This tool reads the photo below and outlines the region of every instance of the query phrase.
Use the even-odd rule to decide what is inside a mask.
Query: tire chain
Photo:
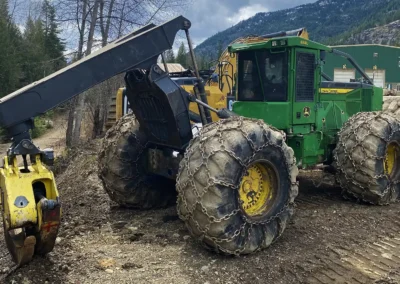
[[[341,179],[336,178],[338,183],[342,188],[342,192],[366,203],[384,205],[388,205],[390,202],[374,202],[364,197],[368,189],[369,186],[373,185],[372,181],[367,181],[367,186],[363,186],[355,180],[355,175],[358,171],[366,175],[370,175],[362,167],[365,162],[369,159],[381,160],[385,161],[387,157],[387,153],[383,156],[370,155],[362,143],[370,134],[388,143],[391,139],[395,132],[399,131],[400,121],[393,115],[382,112],[362,112],[353,116],[346,122],[344,124],[338,134],[338,140],[337,147],[334,151],[334,158],[338,172],[342,173],[346,181],[344,184]],[[389,125],[391,130],[389,138],[387,138],[373,132],[371,128],[371,122],[378,118],[384,120]],[[400,182],[400,180],[392,181],[386,173],[372,176],[375,181],[382,178],[388,179],[388,184],[383,193],[377,194],[382,197],[386,195],[390,189],[390,200],[392,199],[394,192],[394,186]],[[351,154],[357,147],[360,147],[365,156],[361,163],[354,161]],[[351,162],[355,170],[351,176],[346,172],[343,165],[347,158]],[[348,184],[352,184],[363,191],[360,195],[348,190]],[[355,138],[355,145],[348,149],[345,145],[345,143],[353,134]],[[339,161],[338,154],[338,146],[342,147],[345,157],[344,161]],[[358,130],[362,127],[368,129],[367,134],[360,138]],[[390,120],[384,116],[389,116],[395,119],[396,128]],[[351,128],[347,135],[343,135],[343,133],[347,128]],[[363,121],[360,123],[356,122]]]
[[[187,172],[188,181],[182,185],[180,181],[180,174],[177,178],[178,204],[183,203],[186,212],[185,217],[178,209],[178,215],[183,221],[187,221],[191,220],[196,225],[197,229],[202,235],[200,238],[207,238],[213,241],[217,247],[216,252],[220,251],[228,254],[239,255],[245,250],[247,243],[250,239],[253,226],[264,226],[279,218],[285,212],[293,206],[294,199],[297,195],[298,182],[292,182],[291,175],[291,168],[297,165],[293,154],[292,161],[288,161],[284,148],[268,140],[267,131],[272,130],[278,132],[282,135],[282,144],[284,144],[285,137],[285,133],[273,127],[266,124],[261,120],[240,117],[233,117],[228,120],[220,120],[214,123],[204,126],[201,130],[199,136],[191,141],[180,164],[179,173],[183,170],[184,164]],[[239,190],[239,185],[232,184],[224,181],[211,178],[210,170],[207,165],[210,157],[219,152],[224,152],[240,164],[244,169],[239,179],[241,181],[255,156],[263,149],[271,146],[277,148],[282,154],[285,160],[287,175],[291,186],[288,200],[284,205],[279,212],[265,220],[261,221],[254,221],[249,219],[240,209],[236,209],[220,218],[216,218],[208,213],[206,208],[201,203],[202,197],[208,192],[209,188],[217,184],[224,186],[233,190]],[[225,148],[224,144],[223,133],[232,130],[239,130],[250,146],[254,153],[244,161],[235,155],[235,153]],[[244,222],[231,236],[224,238],[210,237],[208,234],[211,224],[228,220],[239,213]],[[244,120],[255,122],[263,131],[263,137],[267,142],[263,145],[257,148],[249,136],[242,128]],[[223,248],[220,244],[226,242],[232,242],[235,238],[244,233],[246,225],[249,225],[247,237],[242,248],[233,251]],[[219,149],[214,149],[206,156],[204,147],[205,141],[216,136],[203,137],[208,131],[213,131],[216,127],[216,135],[220,144]],[[205,166],[208,179],[207,184],[200,193],[194,183],[193,179],[203,165]],[[191,155],[194,153],[192,146],[199,139],[199,148],[203,160],[201,164],[191,171],[189,165]],[[198,205],[201,207],[201,211],[208,217],[209,223],[203,230],[200,224],[193,218],[193,214]],[[190,209],[183,191],[189,184],[197,197],[196,201]],[[224,128],[225,125],[232,120],[240,123],[237,127]],[[283,231],[282,228],[272,242],[280,237]],[[238,194],[238,205],[242,203]],[[191,234],[195,235],[188,226]],[[296,194],[292,195],[293,191]]]

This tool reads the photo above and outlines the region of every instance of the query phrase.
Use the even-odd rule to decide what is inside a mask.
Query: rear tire
[[[368,203],[380,205],[385,205],[395,201],[399,197],[400,189],[400,122],[397,118],[390,114],[382,112],[361,112],[350,118],[343,126],[341,130],[338,134],[339,140],[336,148],[334,151],[334,157],[337,169],[337,179],[343,190],[344,195],[351,196]]]
[[[382,108],[383,112],[391,114],[400,119],[400,96],[384,96],[383,99],[383,104]]]
[[[227,254],[248,254],[267,247],[273,243],[283,232],[293,212],[293,202],[298,193],[298,187],[296,179],[298,172],[295,162],[293,150],[287,146],[280,131],[267,125],[263,121],[240,117],[232,117],[205,126],[197,137],[192,140],[181,163],[177,180],[178,202],[178,213],[193,236],[204,244],[209,249]]]
[[[174,181],[155,175],[149,174],[146,170],[147,166],[147,137],[139,128],[139,124],[133,114],[128,114],[120,119],[112,128],[108,130],[102,144],[101,151],[99,155],[99,176],[103,183],[104,187],[110,198],[121,206],[142,209],[160,208],[172,205],[176,202],[176,194]]]

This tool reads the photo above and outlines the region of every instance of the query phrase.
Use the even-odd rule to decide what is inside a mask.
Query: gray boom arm
[[[178,30],[190,28],[190,20],[180,16],[159,26],[150,24],[108,45],[96,52],[39,81],[35,82],[0,99],[0,126],[7,128],[11,135],[16,135],[30,129],[28,121],[33,117],[40,115],[92,87],[116,75],[135,68],[148,69],[157,62],[159,55],[166,50],[171,49]]]

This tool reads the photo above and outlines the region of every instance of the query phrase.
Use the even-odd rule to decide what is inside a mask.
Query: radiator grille
[[[315,77],[314,73],[315,55],[311,53],[297,52],[296,76],[296,101],[301,102],[306,102],[314,100],[314,79]]]

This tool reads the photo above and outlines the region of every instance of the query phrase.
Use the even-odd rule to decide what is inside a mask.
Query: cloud
[[[240,8],[237,13],[232,16],[227,18],[227,22],[231,23],[232,24],[236,24],[253,16],[258,13],[263,12],[267,12],[270,10],[267,8],[260,4],[255,4],[253,5],[246,6]]]
[[[191,33],[194,45],[198,45],[207,38],[253,16],[258,13],[263,12],[267,12],[290,8],[303,4],[315,2],[316,0],[243,0],[204,0],[200,1],[193,1],[193,3],[184,14],[192,23]]]

